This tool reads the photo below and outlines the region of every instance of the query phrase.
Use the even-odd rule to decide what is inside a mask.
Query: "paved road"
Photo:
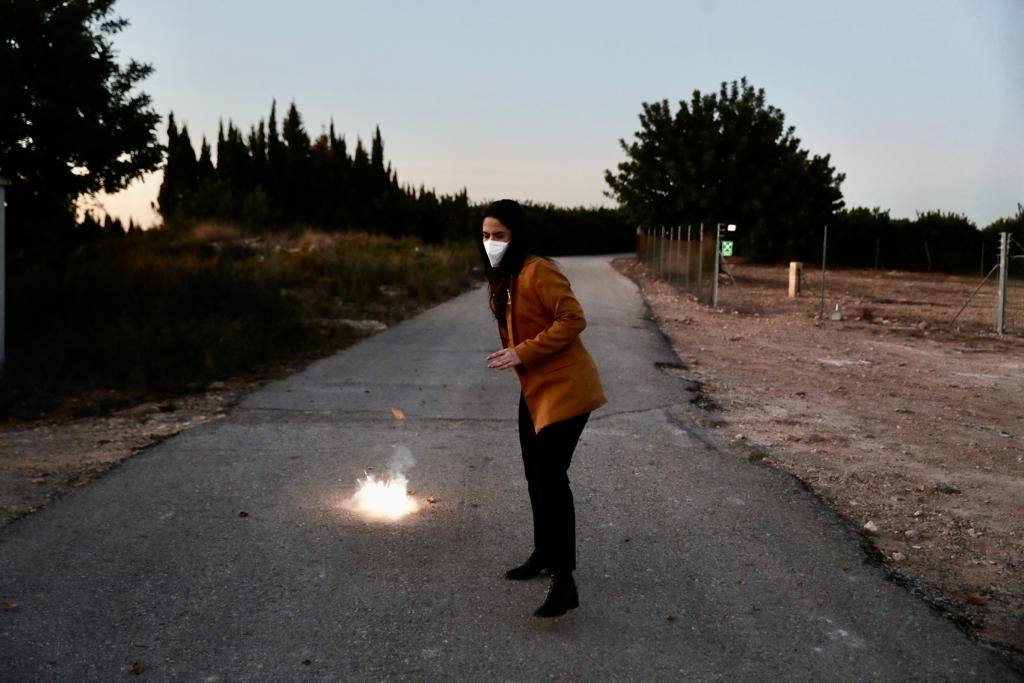
[[[0,680],[114,680],[138,659],[150,680],[767,680],[1020,680],[1010,669],[865,561],[855,534],[789,476],[708,446],[699,429],[680,420],[672,406],[688,401],[684,383],[656,369],[655,362],[676,360],[646,313],[637,289],[602,258],[563,259],[589,320],[584,339],[598,363],[611,402],[591,417],[570,471],[577,504],[580,608],[559,620],[539,620],[530,615],[545,595],[546,581],[507,582],[500,575],[530,550],[529,508],[516,435],[517,380],[513,374],[487,370],[483,358],[500,343],[481,290],[475,290],[251,394],[224,420],[193,429],[135,456],[100,479],[0,531],[0,600],[19,603],[18,610],[0,612]],[[418,497],[438,501],[396,525],[370,524],[338,507],[366,466],[381,468],[402,445],[417,459],[408,475]]]

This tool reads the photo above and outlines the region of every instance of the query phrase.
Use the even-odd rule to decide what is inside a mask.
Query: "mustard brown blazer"
[[[582,308],[572,291],[569,281],[556,265],[545,259],[531,255],[524,263],[518,275],[510,278],[505,326],[498,325],[503,347],[514,347],[521,363],[515,367],[536,433],[548,425],[595,410],[607,402],[595,363],[579,338],[579,334],[587,326]]]

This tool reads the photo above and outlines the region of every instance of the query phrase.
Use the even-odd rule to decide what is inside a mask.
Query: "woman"
[[[552,579],[545,602],[533,613],[540,617],[556,617],[578,606],[578,594],[572,573],[576,565],[574,504],[567,474],[574,449],[591,412],[606,402],[596,366],[578,336],[587,324],[568,280],[553,262],[530,253],[522,207],[514,200],[504,199],[492,203],[484,213],[480,249],[489,285],[490,307],[496,319],[503,348],[487,356],[488,367],[500,370],[513,368],[522,386],[519,401],[519,436],[532,510],[534,529],[534,551],[523,564],[507,571],[505,577],[516,580],[531,579],[548,569]]]

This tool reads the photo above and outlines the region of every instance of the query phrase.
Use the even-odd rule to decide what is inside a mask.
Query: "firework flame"
[[[345,503],[345,507],[372,520],[381,521],[396,521],[409,514],[419,510],[419,504],[408,490],[408,480],[403,471],[412,465],[414,461],[408,448],[398,446],[389,466],[391,476],[378,478],[374,475],[364,471],[364,478],[357,480],[357,490]]]
[[[348,508],[369,518],[388,521],[395,521],[418,509],[418,503],[407,491],[408,480],[403,474],[391,479],[378,479],[372,474],[366,474],[365,478],[358,480],[358,489],[347,502]]]

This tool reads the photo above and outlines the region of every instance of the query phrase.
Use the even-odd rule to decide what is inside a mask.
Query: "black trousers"
[[[567,475],[573,453],[589,416],[589,412],[547,426],[535,433],[527,404],[521,393],[519,404],[519,435],[533,518],[535,550],[550,568],[556,571],[570,571],[576,568],[575,516],[573,498]]]

